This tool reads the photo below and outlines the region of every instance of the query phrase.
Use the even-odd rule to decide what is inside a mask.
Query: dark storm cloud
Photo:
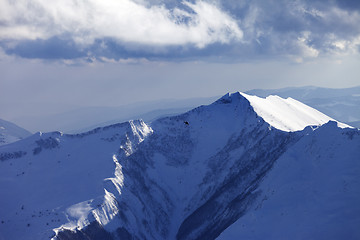
[[[86,2],[67,0],[67,5],[60,3],[56,10],[43,0],[35,0],[29,14],[19,0],[18,5],[7,3],[3,9],[3,15],[0,19],[2,34],[0,34],[0,45],[6,53],[26,58],[55,59],[76,59],[80,58],[109,59],[145,58],[152,60],[175,60],[200,59],[220,61],[236,60],[241,61],[263,58],[291,57],[300,61],[309,58],[315,58],[322,54],[358,54],[360,42],[360,1],[311,1],[307,0],[299,1],[272,0],[266,1],[257,0],[253,1],[194,1],[182,3],[178,1],[168,0],[135,1],[127,0],[120,3],[109,0],[100,3],[90,0]],[[37,8],[41,14],[41,19],[36,12]]]
[[[72,59],[77,58],[86,57],[86,52],[78,48],[72,39],[64,38],[60,38],[55,36],[48,39],[26,40],[22,40],[17,42],[15,46],[11,48],[4,47],[6,53],[10,55],[16,55],[25,58],[30,58],[53,59]]]

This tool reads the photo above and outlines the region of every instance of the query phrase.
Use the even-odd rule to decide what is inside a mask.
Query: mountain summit
[[[198,107],[181,115],[162,118],[151,123],[137,120],[95,129],[86,133],[71,135],[57,132],[43,134],[39,133],[21,141],[0,148],[0,185],[2,190],[0,236],[6,239],[214,239],[218,237],[224,239],[242,238],[249,239],[262,239],[270,233],[275,237],[291,238],[292,233],[301,238],[323,238],[335,234],[345,236],[360,236],[358,228],[360,209],[357,204],[360,200],[358,174],[360,170],[360,130],[350,128],[295,100],[271,96],[265,99],[240,93],[226,95],[210,105]],[[271,219],[279,220],[271,223]]]

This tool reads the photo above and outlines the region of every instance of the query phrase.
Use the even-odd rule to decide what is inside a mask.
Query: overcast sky
[[[16,116],[42,112],[61,111],[80,106],[113,106],[158,99],[204,97],[257,88],[274,88],[310,85],[339,88],[360,85],[360,0],[300,0],[296,1],[274,0],[261,1],[221,0],[214,1],[140,0],[0,0],[0,117],[9,120]]]

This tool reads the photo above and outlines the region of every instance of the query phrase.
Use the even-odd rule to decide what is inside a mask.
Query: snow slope
[[[349,88],[338,89],[314,87],[315,86],[309,86],[305,87],[300,87],[277,89],[270,89],[266,90],[256,89],[245,92],[248,94],[262,97],[266,97],[270,95],[276,95],[285,98],[291,97],[311,107],[316,109],[325,114],[342,122],[347,123],[352,126],[360,128],[358,121],[360,121],[360,86]]]
[[[219,240],[246,239],[252,240],[273,239],[314,239],[360,239],[360,208],[359,204],[360,200],[360,154],[360,132],[347,129],[339,129],[333,121],[306,135],[278,159],[274,167],[269,173],[259,187],[257,191],[261,192],[258,203],[243,217],[233,224],[220,235]]]
[[[283,223],[289,222],[289,229],[293,229],[300,236],[311,236],[313,231],[306,223],[299,231],[294,224],[297,215],[309,208],[321,208],[310,215],[314,222],[322,220],[322,229],[333,227],[336,222],[342,221],[341,227],[336,228],[337,233],[358,235],[360,231],[351,227],[358,223],[359,210],[355,203],[359,197],[358,165],[360,150],[359,130],[350,128],[340,129],[334,121],[321,126],[325,117],[314,110],[292,100],[275,98],[263,99],[239,93],[225,95],[209,106],[201,106],[183,114],[159,119],[149,124],[137,120],[96,129],[86,133],[70,135],[57,132],[44,134],[39,133],[16,143],[0,147],[0,187],[2,196],[0,200],[0,239],[142,239],[215,239],[220,235],[226,239],[232,239],[236,236],[253,236],[251,231],[259,231],[260,236],[265,236],[267,228],[263,223],[277,217],[274,207],[287,209],[292,217],[284,218]],[[330,204],[316,205],[316,201],[330,197],[344,201],[344,205]],[[242,220],[257,227],[244,232],[238,223]],[[344,178],[348,192],[338,191],[339,183]],[[282,224],[271,223],[278,231],[273,234],[280,234]],[[306,124],[317,125],[302,129]],[[343,218],[345,213],[350,212],[349,218]],[[288,194],[295,187],[295,194]],[[326,237],[320,232],[319,238]],[[298,118],[296,124],[291,121]]]
[[[32,134],[28,131],[10,122],[0,119],[0,146],[3,145],[17,141],[21,139],[23,139],[31,135]]]
[[[249,95],[241,93],[247,100],[249,100],[251,105],[254,109],[256,113],[272,126],[278,129],[285,131],[294,131],[303,130],[306,126],[315,125],[317,126],[322,125],[330,121],[335,121],[335,120],[316,110],[290,97],[286,99],[276,96],[271,95],[265,98]],[[342,123],[337,123],[340,128],[351,127],[347,125]]]

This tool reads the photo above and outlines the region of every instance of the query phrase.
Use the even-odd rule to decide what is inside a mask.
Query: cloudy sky
[[[360,1],[356,0],[288,0],[202,0],[198,1],[152,0],[0,0],[0,118],[8,119],[32,113],[61,111],[82,106],[114,106],[157,99],[204,97],[257,88],[273,88],[310,85],[339,88],[360,85]]]

